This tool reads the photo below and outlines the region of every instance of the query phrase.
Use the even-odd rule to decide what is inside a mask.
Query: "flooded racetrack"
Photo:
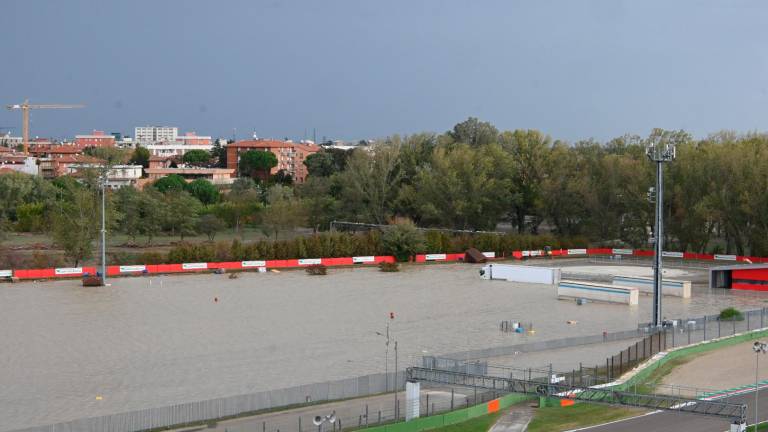
[[[637,323],[649,321],[651,297],[641,295],[639,307],[590,303],[581,307],[570,301],[557,301],[554,287],[479,280],[477,265],[457,264],[426,266],[407,266],[399,273],[382,273],[374,269],[330,269],[328,277],[310,276],[300,271],[261,274],[248,272],[233,280],[224,275],[171,276],[110,279],[111,287],[85,288],[76,280],[0,285],[0,427],[1,431],[86,417],[292,386],[384,371],[384,339],[375,332],[384,332],[390,310],[397,315],[390,327],[398,343],[401,368],[425,353],[436,354],[556,338],[635,328]],[[713,291],[697,285],[692,299],[664,298],[665,316],[691,316],[717,312],[724,307],[761,308],[768,293]],[[534,323],[535,335],[502,334],[497,330],[501,319]]]

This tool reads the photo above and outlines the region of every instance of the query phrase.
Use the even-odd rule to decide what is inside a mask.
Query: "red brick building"
[[[260,151],[270,151],[276,156],[278,164],[271,170],[270,174],[274,175],[280,170],[284,170],[291,175],[296,183],[303,183],[306,179],[308,174],[307,169],[303,162],[310,155],[319,151],[321,148],[315,145],[294,143],[290,141],[268,140],[256,139],[258,140],[247,140],[229,144],[226,146],[227,152],[227,168],[234,169],[238,176],[240,175],[238,168],[241,154],[251,150]]]
[[[91,135],[76,135],[75,140],[75,145],[83,147],[115,147],[115,136],[105,134],[103,131],[94,130]]]

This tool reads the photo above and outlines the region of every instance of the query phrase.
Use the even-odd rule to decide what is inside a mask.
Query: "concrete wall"
[[[559,298],[582,298],[593,301],[620,303],[631,305],[638,305],[639,292],[637,288],[631,287],[623,287],[612,285],[593,283],[579,282],[566,280],[559,283],[557,289],[557,294]]]
[[[614,276],[612,284],[617,286],[632,287],[638,288],[641,293],[653,294],[654,281],[653,278],[618,276]],[[691,281],[670,280],[664,279],[662,282],[662,295],[674,296],[678,297],[687,298],[691,297]]]
[[[483,272],[481,277],[485,279],[504,280],[513,282],[534,283],[556,285],[560,280],[561,269],[557,268],[526,266],[522,266],[503,264],[490,264],[482,268]]]

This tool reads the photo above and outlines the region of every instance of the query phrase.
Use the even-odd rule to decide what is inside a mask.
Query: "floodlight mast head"
[[[646,149],[646,154],[649,160],[656,162],[669,162],[675,159],[676,155],[676,148],[674,144],[669,143],[663,144],[651,142]]]

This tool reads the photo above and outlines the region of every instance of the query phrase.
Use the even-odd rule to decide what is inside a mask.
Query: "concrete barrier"
[[[612,281],[613,285],[627,287],[633,287],[638,288],[641,293],[653,294],[654,278],[619,276],[614,276]],[[691,281],[686,281],[662,279],[662,295],[673,296],[687,298],[691,298]]]
[[[532,283],[555,285],[559,283],[561,271],[560,268],[525,266],[502,264],[489,264],[481,269],[480,274],[482,279],[504,280],[513,282]]]
[[[558,298],[581,298],[593,301],[620,303],[631,305],[637,305],[639,300],[639,292],[638,288],[630,287],[624,287],[612,285],[564,280],[559,283],[557,289]]]

